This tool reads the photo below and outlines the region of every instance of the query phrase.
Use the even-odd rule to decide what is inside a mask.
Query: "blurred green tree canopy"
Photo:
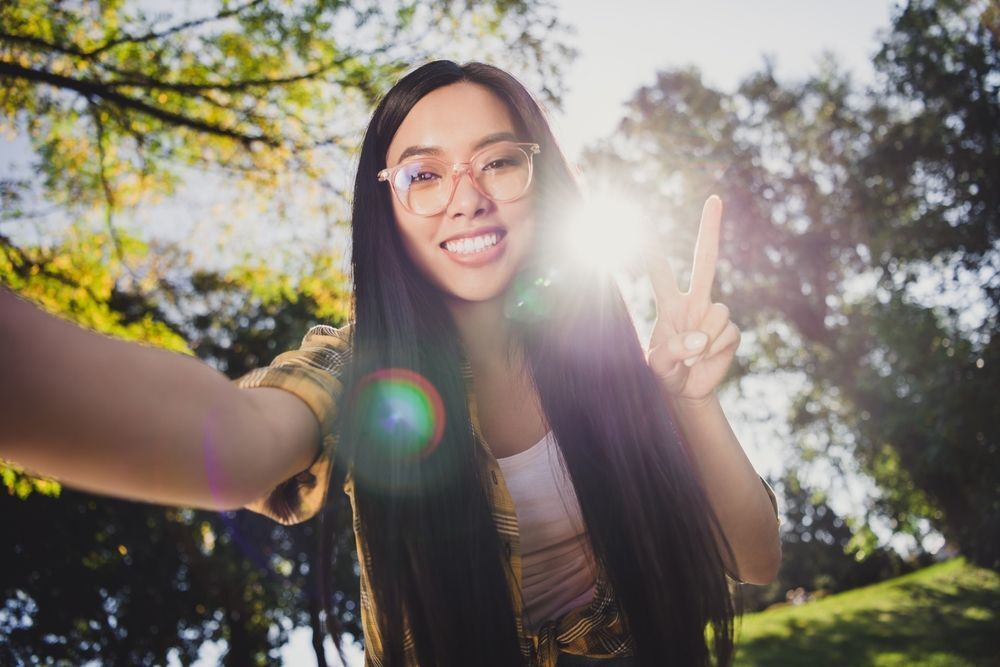
[[[570,49],[557,40],[561,30],[547,4],[523,0],[487,2],[431,0],[384,3],[337,0],[206,2],[169,10],[155,4],[123,0],[95,3],[28,1],[0,6],[0,121],[7,132],[26,132],[35,151],[50,203],[130,206],[150,192],[169,194],[177,182],[179,165],[215,167],[250,180],[255,188],[275,188],[287,172],[322,179],[325,168],[351,151],[374,100],[410,65],[440,55],[486,55],[502,48],[520,70],[536,73],[548,98],[556,103],[561,92],[555,72]]]
[[[30,665],[32,656],[62,664],[79,664],[91,660],[128,664],[163,664],[173,651],[183,665],[193,662],[205,640],[225,641],[227,665],[269,664],[294,627],[313,627],[319,657],[323,626],[317,580],[316,553],[321,526],[314,522],[287,528],[246,512],[218,513],[156,506],[87,495],[29,475],[14,466],[0,466],[8,494],[0,494],[0,532],[10,537],[2,549],[4,566],[0,581],[4,613],[0,615],[0,663]],[[121,273],[114,253],[102,260],[111,244],[107,235],[78,233],[70,241],[48,248],[9,248],[0,258],[0,280],[52,311],[107,334],[198,356],[233,377],[268,362],[280,351],[297,347],[303,332],[320,317],[339,325],[343,309],[331,310],[328,296],[343,293],[339,275],[320,265],[303,284],[322,283],[322,288],[270,290],[259,296],[244,276],[196,270],[184,284],[163,283],[157,293],[171,296],[158,301],[112,279]],[[341,629],[360,637],[357,579],[350,547],[354,544],[350,510],[344,495],[335,533],[341,548],[333,578],[340,588],[333,596]],[[149,250],[133,237],[121,237],[123,248],[141,254]]]
[[[404,70],[433,57],[492,60],[521,73],[554,106],[562,93],[558,70],[572,54],[549,3],[524,0],[403,0],[391,3],[333,0],[213,2],[170,4],[143,2],[41,2],[0,3],[0,130],[30,165],[20,173],[0,173],[0,282],[49,310],[102,333],[198,356],[232,378],[267,363],[282,351],[296,347],[312,323],[343,324],[351,299],[332,244],[295,250],[291,266],[277,252],[265,257],[244,255],[223,268],[200,266],[194,256],[203,238],[158,239],[148,208],[191,192],[191,184],[230,190],[234,199],[253,197],[263,206],[215,210],[214,226],[279,228],[311,222],[333,227],[344,222],[349,203],[347,174],[373,103]],[[316,553],[321,526],[315,521],[287,528],[247,512],[213,513],[132,503],[75,492],[0,462],[0,530],[5,535],[0,583],[0,664],[79,664],[96,659],[109,664],[164,664],[170,654],[190,665],[205,641],[223,641],[226,665],[273,664],[294,627],[312,627],[316,660],[325,666],[323,605],[318,593]],[[337,553],[330,627],[361,637],[351,512],[345,495],[333,534]]]
[[[1000,570],[1000,372],[996,332],[1000,298],[1000,193],[995,184],[1000,167],[1000,12],[995,3],[913,0],[895,11],[892,26],[876,59],[877,81],[864,88],[852,82],[831,58],[807,81],[781,84],[767,65],[730,94],[705,85],[696,70],[666,71],[635,94],[617,132],[586,156],[589,170],[635,196],[656,220],[685,221],[710,192],[720,193],[727,207],[719,263],[719,296],[746,332],[751,358],[736,374],[785,372],[805,381],[789,415],[800,465],[819,460],[839,470],[866,474],[879,491],[868,503],[868,519],[883,517],[895,531],[922,538],[929,523],[977,564]],[[863,529],[848,545],[858,559],[875,550],[874,533]],[[670,228],[681,256],[696,227],[679,223]]]
[[[860,539],[871,539],[866,526],[839,515],[830,504],[828,492],[805,485],[793,467],[788,467],[774,486],[782,499],[782,565],[775,580],[763,586],[740,586],[745,608],[750,611],[759,611],[775,604],[788,604],[790,594],[799,589],[813,597],[828,595],[889,579],[930,564],[932,558],[926,554],[906,560],[891,547],[876,544],[870,545],[863,559],[857,559],[852,551],[852,543]]]

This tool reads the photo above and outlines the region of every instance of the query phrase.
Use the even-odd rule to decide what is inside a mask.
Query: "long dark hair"
[[[365,628],[381,637],[387,666],[403,665],[407,639],[421,665],[506,667],[523,664],[498,536],[490,510],[470,420],[462,365],[465,358],[456,327],[439,290],[426,281],[406,253],[397,230],[388,187],[376,180],[393,136],[416,101],[437,88],[463,81],[485,86],[506,105],[523,140],[540,143],[535,182],[539,243],[516,282],[527,289],[511,300],[510,315],[516,339],[575,488],[595,558],[614,591],[640,665],[701,665],[730,663],[736,610],[714,534],[724,535],[669,416],[626,307],[614,282],[603,274],[579,270],[562,261],[557,245],[567,208],[579,200],[579,189],[536,101],[514,77],[491,65],[434,61],[407,74],[384,97],[375,110],[362,144],[354,193],[352,261],[354,292],[351,362],[345,370],[336,459],[338,468],[354,471],[356,525],[365,526],[366,570],[378,610],[376,627]],[[369,431],[364,409],[352,402],[361,383],[372,371],[406,368],[427,379],[441,395],[444,411],[444,430],[438,446],[427,457],[402,457]],[[327,495],[327,510],[337,505],[333,487]],[[404,638],[404,614],[413,634]]]

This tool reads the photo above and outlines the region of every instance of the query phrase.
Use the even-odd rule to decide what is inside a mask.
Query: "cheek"
[[[537,212],[533,202],[529,198],[508,204],[509,207],[506,213],[506,217],[510,222],[510,227],[516,227],[524,241],[530,244],[533,239],[537,229]]]
[[[406,251],[415,264],[422,265],[426,262],[426,257],[435,251],[433,242],[437,231],[437,223],[434,219],[424,218],[417,218],[396,210],[396,225]]]

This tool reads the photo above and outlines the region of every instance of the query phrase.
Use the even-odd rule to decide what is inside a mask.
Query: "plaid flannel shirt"
[[[485,468],[493,520],[503,543],[505,572],[511,593],[522,654],[527,664],[539,667],[555,667],[559,652],[599,658],[632,655],[631,639],[627,634],[612,590],[599,565],[595,585],[595,596],[587,606],[578,608],[546,623],[534,633],[528,629],[524,616],[520,540],[514,502],[508,490],[499,464],[481,435],[473,392],[471,367],[465,362],[463,367],[473,431],[482,464]],[[233,381],[240,388],[272,387],[286,390],[301,398],[313,412],[321,425],[322,445],[317,458],[308,469],[284,482],[266,495],[245,507],[287,525],[297,523],[313,517],[323,505],[336,446],[332,426],[342,385],[338,377],[350,357],[349,326],[339,329],[320,324],[311,328],[306,334],[299,349],[282,353],[268,366],[253,370]],[[373,596],[367,576],[370,559],[363,549],[363,526],[358,522],[352,475],[348,471],[343,488],[351,501],[360,567],[360,594],[362,626],[366,645],[365,667],[380,667],[383,663],[383,641],[378,635]],[[404,642],[407,667],[418,667],[409,624],[404,624]],[[772,488],[761,478],[778,517],[777,502]]]

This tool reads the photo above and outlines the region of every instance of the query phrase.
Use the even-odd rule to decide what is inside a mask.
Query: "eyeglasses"
[[[391,168],[381,170],[377,176],[379,181],[388,181],[398,200],[406,210],[421,216],[431,216],[440,213],[450,204],[462,174],[468,172],[475,188],[482,194],[496,203],[504,203],[516,200],[524,195],[530,185],[532,177],[532,156],[540,152],[540,145],[533,143],[500,142],[486,147],[478,152],[467,162],[449,163],[433,157],[422,157],[405,161]]]

